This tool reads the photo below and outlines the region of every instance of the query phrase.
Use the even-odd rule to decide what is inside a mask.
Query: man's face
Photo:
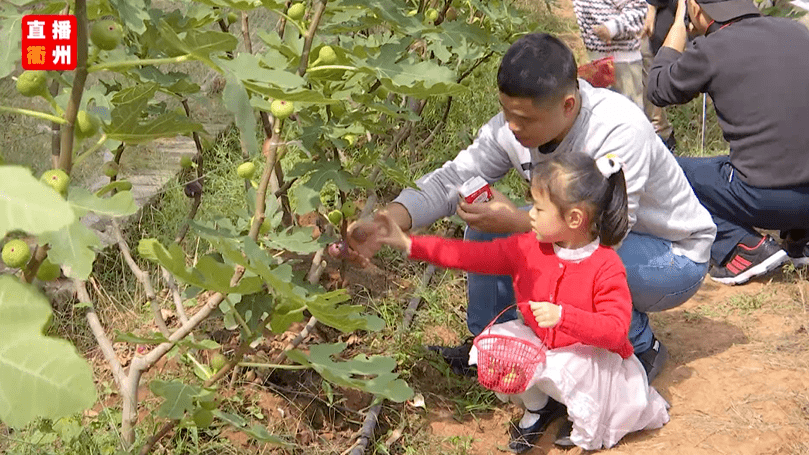
[[[705,34],[709,25],[705,15],[703,14],[701,9],[695,0],[687,0],[686,6],[690,20],[690,25],[688,30],[688,34],[691,39],[697,36],[701,36]]]
[[[576,98],[572,95],[566,96],[561,99],[553,101],[547,101],[539,105],[535,104],[533,98],[512,97],[500,92],[499,97],[502,109],[510,129],[520,144],[529,148],[539,147],[553,141],[560,142],[569,130],[575,120],[575,110]]]

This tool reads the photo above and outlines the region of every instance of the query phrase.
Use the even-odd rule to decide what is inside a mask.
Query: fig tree
[[[16,82],[16,88],[19,93],[27,97],[41,96],[47,93],[47,76],[45,71],[31,70],[25,70],[18,78]]]
[[[27,243],[22,240],[14,239],[7,242],[2,249],[2,261],[8,266],[12,268],[19,268],[25,265],[31,259],[31,252]]]
[[[123,30],[121,26],[112,20],[100,20],[92,24],[90,31],[90,38],[93,44],[102,50],[113,50],[120,44],[123,38]]]
[[[61,169],[51,169],[43,173],[40,180],[45,183],[63,196],[66,192],[71,178]]]
[[[293,20],[298,20],[302,19],[305,13],[306,9],[304,3],[295,3],[290,6],[286,14]]]
[[[271,112],[274,117],[280,120],[284,119],[288,117],[292,114],[294,110],[294,106],[292,102],[278,99],[275,99],[271,104]]]

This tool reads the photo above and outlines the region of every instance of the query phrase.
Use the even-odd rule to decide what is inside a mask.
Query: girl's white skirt
[[[656,390],[648,385],[646,373],[636,355],[625,359],[613,352],[589,345],[576,344],[569,346],[546,351],[546,362],[538,366],[526,391],[518,395],[521,401],[535,402],[545,394],[566,405],[569,417],[573,424],[571,439],[577,446],[587,450],[595,450],[612,447],[626,434],[639,430],[660,428],[669,421],[668,403]],[[517,319],[491,326],[491,334],[514,336],[539,344],[540,340],[529,327]],[[470,365],[477,364],[477,350],[473,347],[470,353]],[[512,396],[497,394],[500,399],[507,401]]]

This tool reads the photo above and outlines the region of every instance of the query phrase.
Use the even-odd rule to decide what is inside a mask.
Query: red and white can
[[[459,191],[463,199],[468,203],[487,202],[493,198],[493,193],[488,183],[481,176],[476,176],[466,181],[460,188]]]

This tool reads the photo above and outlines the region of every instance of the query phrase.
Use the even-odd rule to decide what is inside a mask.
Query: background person
[[[717,226],[717,236],[712,248],[710,276],[717,281],[728,284],[740,284],[779,267],[790,259],[796,265],[809,264],[808,232],[809,222],[809,29],[792,19],[763,16],[751,1],[681,0],[671,28],[651,68],[648,83],[648,98],[658,106],[686,103],[702,92],[708,93],[712,99],[724,137],[730,144],[730,155],[705,158],[677,158],[701,202],[711,213]],[[781,230],[787,252],[771,237],[759,233],[756,228]],[[686,48],[687,32],[683,18],[687,9],[695,38],[691,47]]]

